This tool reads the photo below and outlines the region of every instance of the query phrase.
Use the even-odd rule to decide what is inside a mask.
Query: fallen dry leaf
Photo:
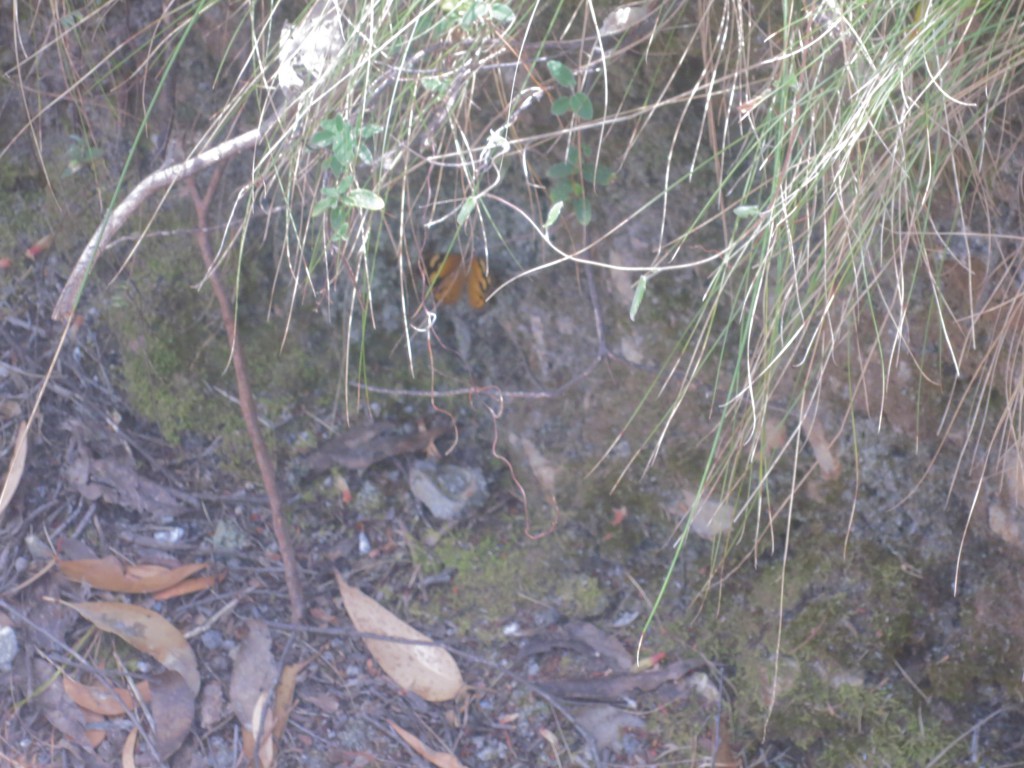
[[[90,751],[94,749],[93,739],[95,735],[86,732],[87,725],[95,716],[87,717],[88,713],[73,702],[66,694],[64,688],[54,680],[53,684],[47,685],[37,699],[44,716],[54,728],[66,737],[71,743]],[[33,663],[33,670],[37,679],[45,681],[53,678],[53,670],[48,663],[41,659],[36,659]]]
[[[508,440],[511,447],[522,453],[531,472],[545,497],[552,500],[556,497],[558,468],[544,455],[533,441],[528,438],[520,436],[514,433],[508,433]]]
[[[643,2],[634,4],[619,6],[606,15],[602,22],[599,33],[602,36],[617,35],[639,24],[651,16],[654,4],[650,2]]]
[[[154,599],[163,601],[189,594],[210,589],[219,582],[221,576],[210,575],[192,579],[188,579],[172,587],[156,592],[152,595]]]
[[[189,733],[195,715],[195,696],[182,675],[175,671],[169,669],[149,679],[152,699],[150,706],[155,726],[154,743],[160,758],[165,760],[177,751]]]
[[[64,603],[102,630],[115,634],[137,649],[154,657],[166,668],[180,673],[192,694],[196,696],[200,689],[201,683],[195,654],[185,638],[172,624],[154,611],[135,605],[123,603],[97,601],[82,603]]]
[[[27,456],[28,432],[29,422],[23,422],[19,426],[16,434],[8,470],[0,494],[0,520],[3,515],[20,483],[24,469]]]
[[[33,261],[39,255],[50,248],[53,244],[55,236],[51,233],[40,238],[25,251],[25,257]]]
[[[250,619],[246,621],[247,633],[240,643],[235,657],[228,695],[232,710],[238,720],[243,726],[248,727],[253,715],[254,708],[260,697],[273,689],[277,676],[278,665],[272,653],[272,641],[270,631],[265,623],[257,619]]]
[[[122,748],[121,757],[121,762],[122,768],[135,768],[136,764],[134,754],[138,736],[138,729],[133,727],[129,733]]]
[[[307,472],[318,472],[341,468],[362,470],[391,457],[420,451],[451,430],[447,424],[415,432],[405,432],[401,426],[385,422],[376,423],[354,427],[329,440],[322,446],[300,460],[300,468]]]
[[[279,740],[283,734],[293,707],[294,694],[298,675],[314,659],[310,658],[304,661],[287,665],[283,670],[275,691],[273,711],[274,719],[274,737]]]
[[[699,497],[688,490],[683,492],[682,509],[678,510],[685,516],[689,516],[691,530],[697,535],[707,540],[713,540],[720,535],[731,530],[734,524],[736,515],[736,508],[728,502],[709,497]]]
[[[598,703],[588,705],[574,712],[580,727],[589,733],[600,750],[617,750],[622,748],[621,739],[627,730],[642,731],[646,722],[634,712],[606,704]]]
[[[249,739],[246,755],[252,760],[253,754],[248,748],[255,750],[255,740],[258,736],[260,740],[257,755],[258,763],[261,768],[269,768],[273,765],[275,753],[273,733],[275,729],[274,714],[267,704],[268,693],[264,692],[255,703],[249,731],[246,735]]]
[[[80,707],[85,710],[102,716],[117,716],[122,715],[134,708],[134,703],[130,692],[122,688],[116,688],[100,685],[86,685],[75,680],[66,674],[63,678],[64,690],[68,697]]]
[[[362,633],[387,637],[393,640],[366,637],[362,638],[371,654],[386,674],[401,687],[415,693],[428,701],[439,702],[451,700],[464,688],[464,682],[458,666],[451,654],[359,590],[347,584],[336,570],[335,575],[345,608],[355,627]]]
[[[141,565],[124,567],[116,557],[109,556],[101,559],[69,560],[58,561],[58,566],[62,574],[73,581],[88,584],[96,589],[133,594],[144,594],[172,588],[206,566],[202,563],[183,565],[173,569],[152,565]]]
[[[389,726],[419,755],[432,764],[440,768],[464,768],[463,764],[452,754],[447,752],[439,752],[428,747],[417,737],[388,719]]]

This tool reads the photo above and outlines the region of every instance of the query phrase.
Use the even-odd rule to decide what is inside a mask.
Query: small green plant
[[[572,147],[568,151],[566,161],[555,164],[548,169],[548,177],[553,183],[549,193],[551,201],[555,204],[571,205],[574,214],[581,225],[588,225],[592,218],[592,209],[585,192],[585,185],[606,186],[615,178],[613,172],[596,161],[589,160],[593,150],[584,143],[580,148]]]
[[[548,177],[553,183],[549,194],[554,207],[547,223],[548,227],[556,220],[564,205],[571,204],[573,212],[579,222],[584,225],[589,224],[592,218],[591,206],[585,195],[585,184],[605,186],[611,182],[614,173],[597,163],[587,161],[593,151],[585,143],[578,147],[571,147],[564,162],[556,163],[548,169]],[[594,115],[593,103],[587,94],[577,90],[576,76],[569,67],[558,61],[548,61],[547,66],[552,76],[559,85],[571,91],[568,95],[560,95],[552,102],[551,111],[553,116],[560,117],[570,113],[581,120],[591,120]]]
[[[65,177],[74,175],[85,168],[91,166],[104,156],[102,150],[91,145],[82,137],[76,134],[72,134],[68,136],[69,143],[64,153],[66,162],[63,173]]]
[[[547,66],[549,71],[559,85],[573,92],[568,95],[560,96],[553,101],[551,109],[553,115],[558,117],[570,112],[583,120],[589,120],[593,118],[594,112],[593,104],[587,94],[576,90],[577,85],[574,73],[568,66],[557,61],[548,61]]]
[[[333,242],[341,242],[347,238],[349,227],[348,217],[353,208],[380,212],[384,207],[384,200],[373,191],[358,186],[354,168],[356,162],[368,164],[373,157],[364,140],[383,130],[377,125],[354,126],[339,115],[323,121],[312,139],[313,148],[329,148],[330,155],[325,164],[328,173],[336,179],[334,185],[323,188],[320,199],[312,209],[312,216],[328,214]]]

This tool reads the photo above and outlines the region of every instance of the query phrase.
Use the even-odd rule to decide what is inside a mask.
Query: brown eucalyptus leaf
[[[275,690],[273,710],[274,720],[274,739],[280,739],[283,734],[293,707],[295,689],[298,675],[314,659],[310,658],[304,661],[291,664],[285,666]]]
[[[117,635],[138,650],[153,656],[166,668],[180,673],[193,696],[198,694],[201,683],[195,654],[185,638],[172,624],[154,611],[136,605],[113,602],[96,601],[80,603],[65,603],[100,629]]]
[[[66,674],[63,679],[64,690],[68,697],[84,710],[105,716],[117,716],[122,715],[134,708],[134,703],[130,692],[122,688],[116,688],[99,685],[86,685],[75,680]]]
[[[369,651],[386,674],[400,686],[415,693],[428,701],[439,702],[451,700],[464,688],[464,681],[458,666],[451,654],[359,590],[347,584],[336,570],[335,575],[345,608],[356,628],[362,633],[383,636],[394,639],[363,637]]]
[[[392,721],[388,720],[390,726],[403,741],[420,756],[438,768],[464,768],[463,764],[452,754],[431,749],[412,733],[402,728]]]
[[[144,594],[168,589],[180,583],[197,572],[205,568],[205,564],[198,563],[185,565],[172,569],[154,565],[138,565],[125,567],[114,555],[99,559],[63,560],[58,562],[58,567],[63,575],[73,581],[88,584],[96,589],[133,594]]]

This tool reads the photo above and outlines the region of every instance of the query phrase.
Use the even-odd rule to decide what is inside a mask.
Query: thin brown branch
[[[272,525],[278,544],[290,602],[292,621],[300,623],[304,612],[304,602],[296,558],[286,529],[274,467],[260,429],[255,403],[248,377],[243,345],[237,334],[231,303],[218,276],[207,233],[206,218],[212,195],[217,186],[223,166],[218,166],[204,196],[201,198],[194,178],[188,178],[187,187],[194,204],[197,220],[195,238],[205,265],[210,283],[218,303],[222,321],[228,341],[238,389],[239,403],[269,503]]]
[[[97,258],[128,219],[152,193],[177,181],[186,179],[246,149],[254,147],[265,131],[265,127],[252,129],[186,160],[158,170],[150,174],[135,187],[120,204],[107,214],[88,242],[66,281],[52,313],[52,319],[65,322],[74,312],[85,283]]]

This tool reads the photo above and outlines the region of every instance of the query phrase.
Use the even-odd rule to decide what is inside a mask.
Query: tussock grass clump
[[[699,496],[727,498],[739,509],[781,511],[808,475],[787,461],[809,446],[825,474],[854,471],[856,457],[837,457],[833,443],[847,420],[867,415],[922,437],[957,435],[967,473],[985,479],[986,468],[1015,476],[1020,417],[1018,259],[1017,145],[1021,116],[1016,105],[1023,51],[1019,3],[908,0],[890,3],[841,2],[623,5],[412,1],[396,5],[321,0],[314,3],[178,3],[164,15],[138,13],[123,41],[46,95],[33,78],[48,55],[75,60],[121,7],[115,2],[26,21],[35,52],[16,61],[29,113],[38,118],[59,103],[74,103],[87,159],[100,94],[131,93],[117,108],[140,118],[132,149],[177,143],[193,156],[256,125],[248,171],[220,250],[241,252],[249,238],[274,234],[290,305],[304,298],[340,308],[347,344],[375,322],[374,295],[386,283],[400,306],[410,365],[415,329],[429,328],[427,251],[471,251],[486,262],[496,247],[513,254],[523,271],[565,262],[612,270],[636,280],[632,313],[642,312],[646,287],[686,270],[699,274],[707,289],[666,364],[662,390],[679,393],[644,446],[650,462],[691,391],[712,392],[714,427],[702,442],[707,458]],[[180,51],[196,39],[217,59],[217,110],[208,118],[179,105],[176,122],[158,127]],[[635,148],[656,128],[666,154],[645,202],[627,211],[603,206],[642,158]],[[657,247],[625,264],[603,257],[611,237],[654,211]],[[695,210],[680,207],[678,193],[697,179],[713,179]],[[520,258],[509,221],[537,238],[544,253]],[[364,354],[346,348],[344,379],[367,379]],[[788,491],[773,494],[767,480],[786,461]],[[688,143],[689,125],[698,125],[699,142]]]

